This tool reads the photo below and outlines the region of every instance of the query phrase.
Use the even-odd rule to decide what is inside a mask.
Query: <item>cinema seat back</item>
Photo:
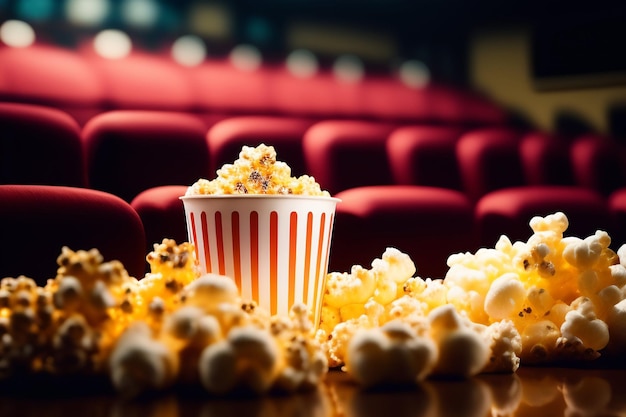
[[[2,235],[0,242],[0,277],[25,275],[34,279],[40,284],[45,284],[46,280],[55,277],[58,266],[56,260],[62,251],[62,247],[66,246],[75,251],[82,250],[98,249],[106,260],[117,260],[122,262],[129,274],[138,278],[142,278],[145,268],[145,238],[144,231],[140,218],[130,205],[117,197],[100,191],[74,187],[35,185],[0,185],[0,228]]]

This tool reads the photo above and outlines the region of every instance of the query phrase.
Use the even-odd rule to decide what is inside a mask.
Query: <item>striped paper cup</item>
[[[181,197],[185,210],[189,239],[194,245],[201,273],[215,273],[228,276],[235,280],[243,298],[255,300],[261,307],[273,314],[287,314],[294,303],[303,302],[313,311],[315,323],[319,323],[321,306],[328,264],[335,210],[338,199],[329,197],[290,195],[199,195]]]

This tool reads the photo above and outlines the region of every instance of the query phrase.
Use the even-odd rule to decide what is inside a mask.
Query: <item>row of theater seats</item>
[[[180,195],[199,177],[211,178],[222,164],[234,161],[243,145],[271,144],[277,149],[279,159],[288,163],[296,176],[307,172],[342,202],[337,206],[330,270],[346,271],[354,264],[367,265],[391,245],[411,255],[421,276],[442,277],[445,273],[447,256],[460,251],[473,251],[482,246],[492,247],[502,233],[514,240],[526,240],[531,233],[528,223],[532,216],[564,211],[570,219],[569,235],[584,237],[600,229],[607,230],[614,239],[613,248],[626,241],[626,179],[623,148],[609,138],[591,135],[574,138],[559,138],[544,132],[516,130],[508,127],[462,128],[457,126],[407,125],[358,120],[327,120],[315,122],[297,117],[243,116],[226,118],[207,129],[197,117],[185,113],[156,111],[110,111],[91,118],[83,127],[62,111],[36,106],[0,103],[0,184],[46,184],[106,193],[138,215],[145,238],[140,252],[144,253],[164,237],[188,240]],[[27,233],[31,242],[38,240],[39,225]],[[49,205],[43,201],[35,210],[46,211]],[[11,215],[0,215],[3,222],[11,222]],[[99,233],[85,226],[84,234]],[[110,228],[105,220],[100,228]]]
[[[408,87],[398,77],[381,74],[366,74],[360,81],[343,81],[324,68],[313,75],[305,77],[291,74],[284,64],[264,63],[255,69],[239,69],[229,61],[215,58],[206,60],[198,66],[188,67],[178,64],[166,52],[157,53],[134,50],[128,56],[118,59],[102,58],[94,52],[89,41],[73,50],[42,43],[23,48],[16,48],[0,45],[0,100],[42,104],[61,109],[72,115],[82,126],[94,116],[104,111],[119,109],[164,110],[196,114],[208,126],[229,116],[247,114],[279,115],[310,118],[316,120],[331,118],[371,119],[395,122],[420,122],[475,125],[501,123],[506,120],[506,114],[500,107],[476,93],[442,84],[433,83],[420,87]]]

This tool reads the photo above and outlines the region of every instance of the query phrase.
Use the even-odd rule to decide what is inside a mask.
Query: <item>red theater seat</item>
[[[563,162],[558,152],[559,146],[555,143],[537,144],[538,140],[553,140],[549,135],[530,136],[505,129],[488,129],[465,134],[459,141],[457,148],[461,169],[470,195],[476,199],[475,215],[481,244],[492,248],[501,234],[507,235],[511,240],[521,240],[526,241],[532,232],[528,225],[532,217],[539,215],[543,216],[559,211],[563,212],[568,216],[571,226],[567,233],[585,237],[603,225],[609,226],[608,208],[605,200],[596,191],[577,186],[549,183],[549,179],[557,179],[550,168]],[[549,165],[542,167],[541,162]]]
[[[399,80],[395,78],[384,76],[373,76],[365,79],[361,84],[363,99],[363,111],[365,116],[370,118],[397,123],[400,122],[426,122],[434,120],[436,116],[433,111],[431,105],[430,89],[428,87],[422,88],[411,88],[404,84]]]
[[[84,163],[79,126],[75,120],[63,111],[43,106],[12,103],[0,103],[0,184],[39,184],[77,186],[85,186]]]
[[[448,96],[455,94],[458,96],[457,100],[460,101],[460,105],[462,112],[458,116],[460,123],[469,127],[492,126],[505,126],[509,121],[509,116],[502,106],[495,103],[488,98],[476,92],[470,90],[458,89],[453,92],[449,91],[452,87],[437,86],[440,91],[448,90]],[[445,101],[437,104],[444,107]],[[441,91],[438,95],[445,96]]]
[[[146,252],[152,250],[154,243],[159,243],[165,238],[173,239],[180,243],[188,240],[183,204],[179,197],[183,196],[187,189],[187,185],[169,185],[151,188],[140,193],[130,202],[131,206],[135,209],[142,221],[145,230],[147,247]]]
[[[123,58],[117,59],[109,59],[101,57],[88,47],[81,49],[81,54],[102,81],[105,104],[108,109],[128,109],[182,111],[191,111],[193,107],[193,97],[192,86],[186,76],[182,67],[164,56],[139,51],[135,51]]]
[[[477,244],[473,218],[473,205],[461,192],[435,187],[393,185],[391,186],[369,186],[354,188],[340,192],[335,196],[342,200],[337,206],[329,271],[349,271],[352,264],[358,264],[368,267],[373,259],[381,256],[387,247],[394,247],[409,255],[418,268],[417,274],[422,277],[443,278],[448,268],[446,262],[449,255],[458,252],[473,251],[477,249]]]
[[[332,194],[351,188],[361,186],[391,184],[392,180],[388,159],[386,155],[386,141],[388,136],[394,128],[393,124],[363,121],[341,120],[330,120],[316,123],[307,130],[303,139],[303,150],[308,173],[314,177],[321,186]]]
[[[456,144],[463,130],[456,127],[426,126],[404,126],[396,129],[390,134],[386,144],[387,153],[390,160],[390,165],[395,184],[434,186],[458,190],[462,189],[461,181],[455,151]]]
[[[456,151],[460,171],[465,190],[470,198],[476,201],[488,192],[507,187],[524,185],[525,181],[519,149],[519,133],[507,128],[484,128],[470,131],[461,136],[457,144]]]
[[[574,185],[576,184],[571,163],[569,143],[562,137],[545,132],[535,131],[523,135],[520,144],[520,155],[526,177],[526,183],[536,185],[543,184],[564,185]]]
[[[530,220],[535,216],[545,216],[559,211],[566,213],[570,225],[565,233],[566,236],[573,236],[584,238],[594,233],[599,229],[609,231],[613,228],[606,200],[598,193],[592,190],[577,187],[557,185],[553,186],[529,186],[501,189],[489,193],[479,200],[476,206],[476,216],[480,232],[481,244],[492,248],[502,234],[507,235],[511,241],[527,241],[533,232],[529,225]]]
[[[198,112],[209,126],[229,116],[248,114],[266,114],[271,112],[268,108],[272,93],[271,82],[271,69],[263,66],[255,70],[248,71],[236,68],[228,60],[208,60],[196,67],[186,68],[184,72],[192,87],[193,93],[193,109]]]
[[[571,147],[571,154],[572,166],[574,170],[575,179],[581,186],[596,190],[606,196],[610,195],[614,191],[626,185],[626,153],[623,147],[611,138],[595,134],[588,134],[575,139]]]
[[[56,186],[32,185],[0,185],[0,228],[2,235],[0,242],[0,277],[25,275],[34,279],[43,286],[48,278],[54,278],[58,267],[56,260],[64,245],[75,251],[80,250],[98,249],[106,261],[113,260],[121,261],[131,276],[139,278],[143,277],[146,261],[144,230],[138,215],[126,202],[112,195],[91,189]]]
[[[241,116],[224,119],[212,126],[207,133],[207,141],[213,170],[218,169],[227,163],[233,163],[238,157],[243,146],[257,146],[261,143],[274,146],[277,153],[277,159],[287,163],[292,169],[292,175],[299,176],[306,173],[302,147],[302,139],[306,131],[313,123],[310,119],[272,116]]]
[[[209,154],[205,138],[206,130],[204,123],[198,118],[192,115],[174,112],[121,110],[104,113],[95,117],[87,123],[83,130],[83,139],[86,151],[88,182],[90,187],[112,193],[129,202],[142,191],[156,186],[178,184],[191,184],[201,177],[210,176]]]
[[[268,103],[272,109],[281,114],[307,117],[328,118],[337,117],[339,110],[338,99],[341,91],[336,89],[337,83],[331,73],[325,72],[319,73],[310,77],[298,77],[293,75],[284,68],[278,68],[273,72],[271,101]]]
[[[613,228],[608,231],[612,239],[612,246],[616,251],[621,245],[626,244],[626,186],[613,192],[608,198],[608,204],[611,215],[611,219],[613,223]]]
[[[75,118],[81,126],[91,117],[102,111],[104,90],[99,78],[85,60],[73,51],[54,46],[40,44],[36,44],[25,48],[14,48],[6,46],[0,46],[0,100],[44,105],[64,110]]]

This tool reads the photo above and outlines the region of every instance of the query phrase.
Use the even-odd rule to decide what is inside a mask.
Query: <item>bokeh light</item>
[[[132,42],[129,36],[125,33],[119,30],[107,29],[98,33],[94,39],[94,50],[102,57],[110,59],[120,59],[129,55],[132,49]]]
[[[186,66],[196,66],[202,63],[206,57],[207,53],[205,44],[201,38],[193,35],[186,35],[179,38],[173,43],[171,52],[174,60],[180,64]]]
[[[182,30],[181,29],[183,22],[183,14],[180,8],[176,7],[174,4],[164,3],[160,3],[160,9],[159,16],[157,25],[158,25],[160,30],[173,32],[172,31]]]
[[[431,78],[430,71],[426,65],[422,61],[416,60],[408,60],[401,64],[399,70],[399,79],[406,85],[413,88],[420,88],[425,86],[429,83]]]
[[[155,25],[159,17],[159,5],[153,0],[124,0],[121,5],[121,12],[123,20],[131,26],[144,29],[149,28]]]
[[[224,4],[201,1],[194,1],[188,8],[188,26],[190,31],[200,36],[217,39],[227,39],[233,36],[233,21],[231,9]]]
[[[298,49],[291,52],[287,57],[286,62],[286,66],[289,72],[296,77],[301,78],[309,78],[313,76],[318,72],[319,64],[316,56],[311,51],[304,49]]]
[[[35,33],[32,27],[25,22],[18,20],[6,20],[0,27],[0,40],[5,44],[12,47],[27,47],[34,43],[35,39]]]
[[[19,0],[16,5],[16,15],[21,19],[28,21],[43,21],[52,18],[54,11],[55,2],[52,0]]]
[[[339,81],[347,83],[356,83],[362,80],[364,76],[364,66],[362,61],[355,55],[342,55],[337,57],[333,64],[333,72],[335,76]]]
[[[82,26],[93,27],[100,25],[105,21],[111,10],[111,5],[109,0],[67,0],[65,4],[65,13],[68,20],[73,24]]]
[[[264,18],[255,16],[247,19],[245,23],[245,35],[248,40],[254,44],[258,44],[267,45],[271,43],[273,36],[273,30],[272,26],[268,20]]]
[[[245,44],[241,44],[232,49],[229,55],[230,62],[235,67],[243,71],[255,71],[262,65],[262,57],[260,51],[254,46]]]

